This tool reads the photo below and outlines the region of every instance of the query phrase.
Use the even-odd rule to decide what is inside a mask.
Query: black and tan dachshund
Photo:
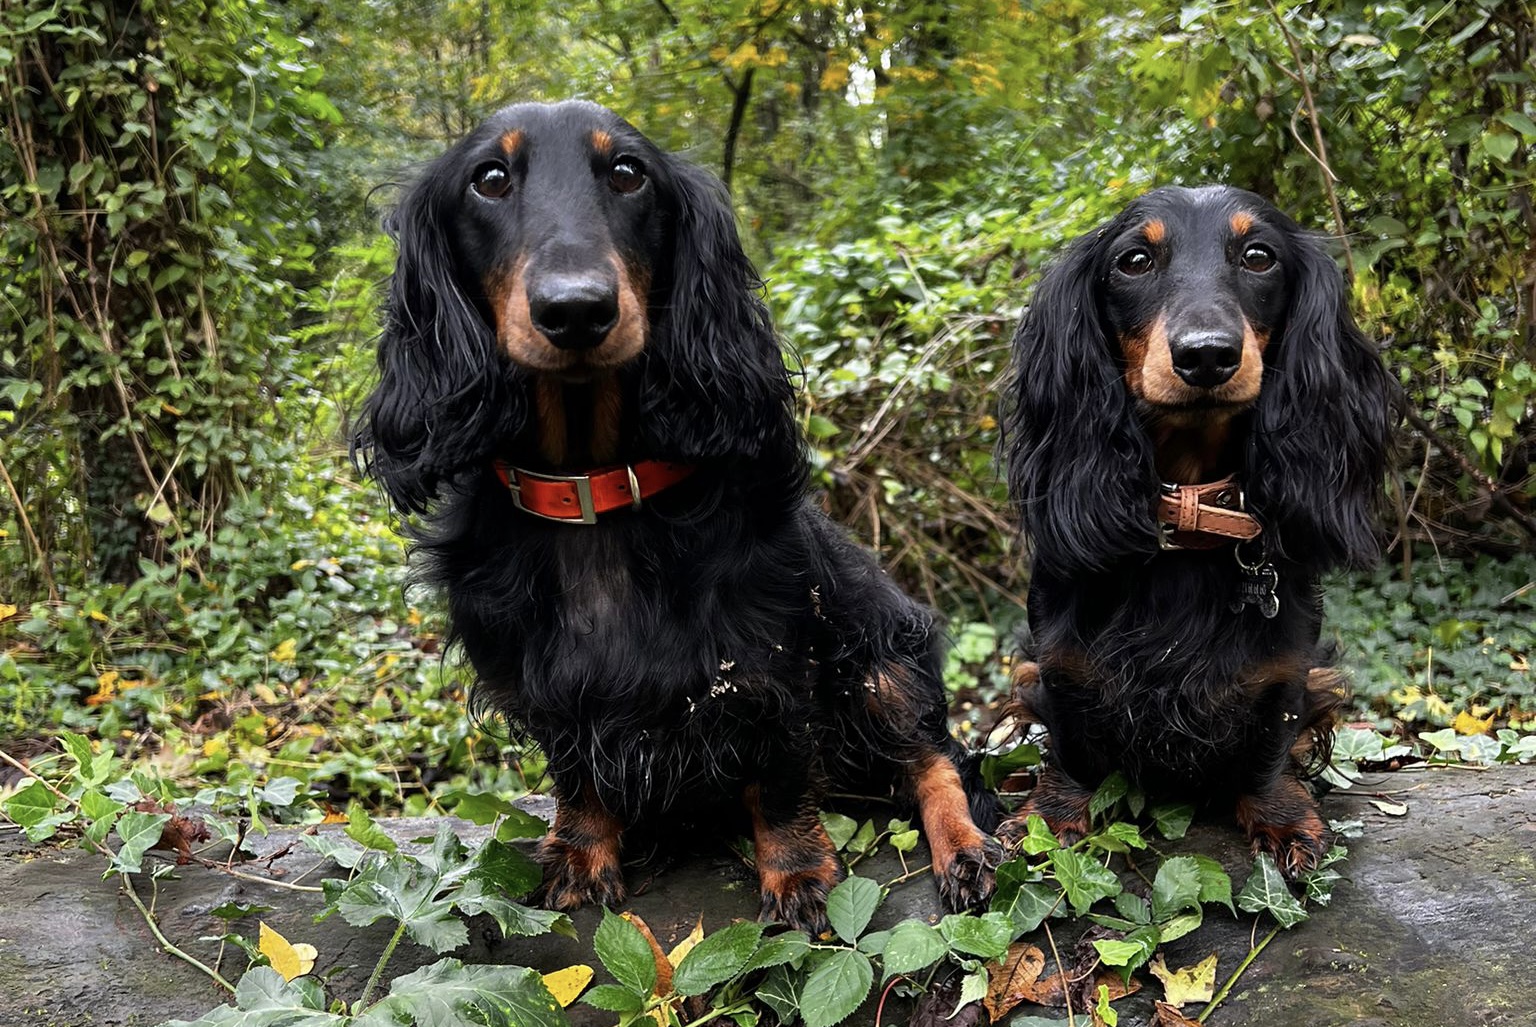
[[[1074,245],[1045,275],[1016,334],[1006,445],[1010,490],[1031,547],[1028,662],[1021,665],[1015,699],[1050,734],[1050,767],[1002,833],[1015,836],[1030,812],[1068,835],[1087,831],[1089,797],[1106,776],[1118,769],[1149,792],[1231,804],[1256,850],[1270,853],[1289,876],[1313,867],[1325,849],[1326,830],[1303,778],[1325,761],[1341,684],[1321,635],[1320,574],[1334,567],[1370,562],[1377,548],[1373,507],[1383,488],[1393,386],[1377,354],[1350,317],[1342,274],[1315,240],[1257,195],[1227,187],[1156,189]]]
[[[806,500],[807,467],[788,374],[724,191],[714,178],[656,147],[617,115],[589,103],[504,108],[423,171],[386,223],[399,246],[379,349],[380,384],[365,403],[356,456],[403,513],[427,515],[414,545],[422,577],[447,595],[452,637],[475,669],[474,703],[503,714],[546,752],[558,800],[557,820],[541,848],[547,904],[560,909],[622,900],[621,847],[637,835],[654,840],[683,823],[724,825],[732,808],[754,841],[764,917],[819,933],[841,865],[817,814],[823,791],[888,791],[915,804],[932,851],[939,890],[954,909],[979,904],[990,894],[997,847],[984,832],[996,810],[984,789],[962,783],[961,749],[948,733],[940,631],[931,612],[903,595],[864,552]]]

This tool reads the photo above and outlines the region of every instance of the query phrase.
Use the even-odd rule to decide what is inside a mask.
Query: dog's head
[[[366,403],[356,441],[358,456],[403,510],[423,510],[446,482],[483,467],[524,431],[532,383],[578,384],[613,375],[625,380],[649,457],[695,460],[795,449],[789,378],[758,293],[760,283],[740,244],[728,198],[714,177],[659,149],[618,116],[592,103],[517,104],[494,115],[425,169],[385,221],[399,248],[379,348],[380,383]]]
[[[1218,187],[1157,189],[1134,201],[1112,221],[1076,242],[1045,275],[1017,333],[1009,428],[1010,485],[1039,559],[1066,572],[1102,568],[1119,557],[1156,550],[1152,509],[1161,481],[1191,484],[1238,472],[1251,506],[1290,557],[1320,566],[1368,560],[1375,547],[1371,507],[1380,490],[1389,430],[1390,379],[1348,312],[1342,274],[1314,239],[1278,210],[1251,192]]]

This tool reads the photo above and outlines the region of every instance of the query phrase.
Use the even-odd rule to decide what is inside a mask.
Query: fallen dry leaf
[[[665,996],[671,992],[674,968],[651,930],[641,917],[631,912],[625,912],[620,915],[637,928],[650,946],[656,966],[657,976],[654,992],[655,996]]]
[[[206,842],[211,836],[207,825],[201,818],[182,816],[176,813],[175,805],[169,802],[161,803],[151,799],[141,799],[133,805],[134,811],[151,814],[170,814],[170,819],[163,826],[161,836],[150,848],[175,851],[178,855],[178,866],[191,862],[191,847],[193,843]]]
[[[1017,940],[1009,948],[1002,959],[987,965],[990,987],[982,1003],[991,1021],[997,1022],[1023,1000],[1032,1000],[1037,980],[1044,967],[1044,956],[1039,947]]]
[[[702,920],[701,914],[693,930],[667,954],[667,961],[675,968],[680,964],[682,960],[704,937],[704,930]]]
[[[1203,1027],[1198,1021],[1186,1017],[1176,1008],[1168,1003],[1159,1001],[1155,1005],[1155,1012],[1150,1027]]]
[[[311,945],[290,943],[286,938],[263,922],[259,921],[258,950],[267,957],[272,968],[289,981],[312,972],[318,951]]]
[[[1162,953],[1158,952],[1148,966],[1148,971],[1164,984],[1166,1004],[1177,1007],[1193,1002],[1208,1002],[1213,997],[1218,955],[1213,953],[1195,965],[1172,970],[1167,968]]]
[[[568,1007],[576,999],[592,980],[594,973],[592,967],[582,964],[577,964],[542,975],[543,984],[562,1008]]]

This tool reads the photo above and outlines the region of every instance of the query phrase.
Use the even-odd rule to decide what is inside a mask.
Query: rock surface
[[[1315,910],[1311,920],[1274,938],[1207,1022],[1212,1027],[1258,1024],[1369,1027],[1525,1027],[1536,1022],[1535,1004],[1524,994],[1525,975],[1536,962],[1531,940],[1536,918],[1536,773],[1529,768],[1454,769],[1386,775],[1324,801],[1327,818],[1365,820],[1365,835],[1353,841],[1332,906]],[[164,953],[116,882],[101,880],[101,859],[83,851],[30,846],[12,830],[0,836],[0,1025],[149,1027],[171,1017],[193,1019],[224,999],[199,971]],[[384,925],[356,930],[334,917],[316,925],[319,895],[230,877],[215,870],[191,865],[155,885],[140,878],[139,894],[155,908],[165,935],[206,963],[219,958],[219,943],[198,938],[223,932],[208,910],[230,899],[272,906],[261,918],[291,939],[315,945],[332,994],[354,999],[390,932]],[[723,847],[718,858],[696,858],[647,878],[630,872],[631,908],[645,919],[665,946],[684,936],[701,915],[708,931],[757,912],[756,881]],[[556,937],[501,940],[492,924],[473,923],[469,945],[454,954],[468,962],[519,963],[546,970],[595,961],[589,948],[597,913],[585,909],[574,917],[582,942]],[[1170,968],[1219,953],[1218,982],[1229,976],[1249,950],[1254,917],[1233,920],[1212,908],[1200,930],[1165,947]],[[1199,851],[1219,858],[1240,885],[1250,860],[1234,827],[1218,823],[1197,825],[1173,851]],[[938,904],[931,880],[921,877],[896,887],[877,917],[876,927],[907,917],[937,918]],[[313,883],[338,871],[299,847],[275,861],[289,882]],[[1121,1025],[1145,1025],[1162,987],[1149,977],[1141,992],[1116,1003]],[[404,942],[389,965],[391,977],[437,959],[436,954]],[[864,876],[887,882],[902,873],[888,849],[858,868]],[[616,1017],[578,1004],[571,1008],[573,1024],[610,1025]],[[433,831],[421,821],[381,824],[401,841]],[[1405,816],[1388,816],[1368,801],[1383,794],[1408,808]],[[911,1004],[891,1001],[882,1023],[905,1024]],[[222,969],[234,976],[244,965],[244,955],[226,946]],[[1064,1018],[1064,1011],[1023,1007],[1011,1013]],[[279,851],[291,838],[277,835],[261,842],[266,851]],[[872,1004],[852,1022],[874,1023]],[[254,917],[235,928],[254,937]],[[1058,946],[1070,945],[1070,932],[1057,932]],[[483,830],[466,824],[466,842]]]

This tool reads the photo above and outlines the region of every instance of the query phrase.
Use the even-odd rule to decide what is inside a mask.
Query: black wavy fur
[[[1025,805],[1070,831],[1085,826],[1085,797],[1110,771],[1121,770],[1150,790],[1212,801],[1240,799],[1240,815],[1254,839],[1294,872],[1320,855],[1321,822],[1296,810],[1289,779],[1324,762],[1340,688],[1321,638],[1320,574],[1335,566],[1369,563],[1377,549],[1375,505],[1382,490],[1390,433],[1393,383],[1348,312],[1343,276],[1316,241],[1265,200],[1239,189],[1159,189],[1134,202],[1113,221],[1076,241],[1047,271],[1016,333],[1005,425],[1010,490],[1030,545],[1029,657],[1017,698],[1050,732],[1055,791]],[[1201,318],[1247,326],[1265,341],[1257,400],[1214,418],[1204,481],[1236,472],[1279,575],[1279,616],[1266,620],[1254,605],[1232,612],[1240,577],[1232,545],[1206,551],[1160,551],[1153,513],[1164,467],[1182,455],[1167,450],[1206,431],[1199,406],[1175,411],[1184,434],[1161,430],[1169,410],[1139,394],[1127,350]],[[1270,840],[1261,829],[1287,828],[1310,837]]]
[[[355,456],[405,514],[427,513],[412,553],[419,576],[447,595],[452,636],[475,670],[474,705],[500,713],[543,748],[568,823],[617,822],[625,838],[683,817],[715,821],[747,795],[778,850],[786,832],[802,832],[800,860],[822,867],[809,883],[764,883],[764,911],[816,931],[825,925],[824,893],[837,877],[814,811],[824,788],[914,794],[913,770],[933,755],[955,763],[962,753],[948,733],[941,672],[942,635],[931,612],[903,595],[856,544],[807,502],[805,461],[788,374],[724,190],[711,176],[658,149],[617,116],[592,104],[508,107],[425,169],[386,223],[400,247],[379,348],[380,382],[363,409]],[[493,459],[556,473],[587,470],[594,458],[572,413],[570,453],[555,458],[541,442],[537,394],[542,374],[513,359],[498,331],[507,268],[521,267],[530,280],[558,247],[568,267],[602,267],[615,253],[646,307],[644,350],[618,367],[588,374],[583,366],[543,381],[580,412],[583,392],[604,377],[619,397],[617,444],[604,464],[659,459],[696,465],[690,478],[649,499],[642,510],[607,513],[593,526],[552,523],[519,511],[490,466]],[[549,860],[562,906],[623,895],[584,870],[581,831],[569,830],[576,857]],[[957,868],[940,886],[955,904],[978,903],[990,889],[990,871],[978,847],[969,875]],[[506,197],[490,204],[472,186],[486,164],[506,163],[514,182]],[[645,184],[621,196],[606,184],[619,158],[642,166]],[[971,816],[985,828],[996,822],[995,800],[976,784],[969,794]]]

